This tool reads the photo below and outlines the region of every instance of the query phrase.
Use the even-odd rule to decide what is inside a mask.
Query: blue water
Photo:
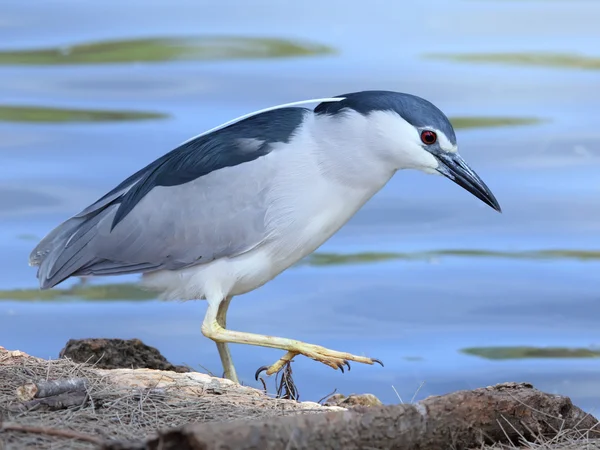
[[[168,114],[165,120],[82,123],[0,122],[0,289],[36,288],[35,270],[27,266],[27,257],[36,241],[58,223],[96,199],[128,175],[190,137],[234,117],[275,104],[366,89],[391,89],[428,97],[450,116],[502,116],[533,117],[543,120],[538,125],[457,130],[461,153],[492,188],[504,211],[501,216],[445,179],[414,173],[399,174],[319,251],[328,253],[401,252],[459,249],[509,252],[563,249],[589,251],[600,248],[600,134],[597,129],[600,71],[563,68],[465,64],[422,58],[423,53],[544,51],[598,57],[600,5],[587,1],[525,2],[484,1],[374,2],[351,8],[345,2],[211,1],[45,1],[32,6],[16,0],[4,0],[0,17],[0,50],[24,50],[139,37],[167,37],[208,35],[265,36],[312,42],[333,47],[333,54],[277,59],[140,62],[81,65],[0,65],[0,108],[5,105],[147,111]],[[598,344],[599,297],[597,286],[598,262],[559,257],[546,260],[503,258],[443,257],[434,259],[292,268],[256,292],[234,299],[227,324],[232,329],[291,337],[384,360],[386,367],[353,365],[351,373],[341,374],[310,360],[297,358],[293,368],[302,399],[316,400],[337,388],[341,393],[370,392],[391,403],[415,398],[506,381],[529,381],[542,390],[569,395],[579,405],[592,411],[600,405],[600,359],[551,359],[489,360],[460,353],[461,348],[494,346],[587,347]],[[45,357],[55,357],[69,338],[98,337],[137,337],[159,349],[172,362],[221,371],[216,347],[199,333],[206,304],[150,301],[16,301],[0,300],[0,345]],[[231,346],[241,379],[252,386],[255,368],[275,361],[282,352],[254,347]]]

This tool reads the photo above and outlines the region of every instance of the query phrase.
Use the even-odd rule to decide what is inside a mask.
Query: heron
[[[235,343],[278,349],[286,352],[274,364],[258,369],[273,376],[299,354],[336,369],[344,369],[350,361],[373,365],[382,361],[292,339],[230,330],[225,323],[231,299],[259,288],[319,248],[344,225],[399,171],[410,169],[446,177],[498,212],[502,209],[490,189],[459,154],[455,132],[448,117],[430,101],[413,94],[392,91],[370,90],[279,105],[246,114],[187,140],[124,180],[109,192],[49,232],[31,252],[29,265],[36,266],[40,289],[49,289],[71,277],[140,274],[140,286],[156,291],[164,300],[206,300],[207,308],[200,332],[216,343],[226,379],[239,382],[228,344]]]

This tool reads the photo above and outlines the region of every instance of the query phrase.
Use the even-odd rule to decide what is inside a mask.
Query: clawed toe
[[[349,361],[345,359],[331,358],[323,357],[321,354],[319,358],[314,355],[304,355],[323,363],[337,370],[338,369],[343,373],[345,373],[345,366],[349,372],[352,369]],[[258,380],[261,373],[264,372],[269,376],[280,371],[285,366],[284,362],[290,362],[291,359],[288,354],[272,366],[260,366],[255,373],[255,380]],[[377,363],[383,367],[385,366],[381,360],[374,358],[369,358],[367,363],[373,364]]]
[[[352,370],[351,369],[350,363],[346,360],[345,360],[337,367],[342,371],[340,372],[345,373],[344,368],[344,366],[346,366],[348,371]]]
[[[255,380],[258,381],[260,374],[264,371],[268,371],[269,367],[270,366],[260,366],[255,373]]]

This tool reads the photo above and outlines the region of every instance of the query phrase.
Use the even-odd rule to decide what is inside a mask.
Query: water
[[[600,311],[597,284],[600,217],[599,198],[600,135],[597,130],[597,106],[600,98],[597,45],[600,5],[585,1],[521,2],[487,1],[373,2],[368,6],[348,8],[342,1],[301,3],[216,1],[37,2],[35,8],[15,0],[3,0],[0,27],[0,345],[44,357],[55,357],[69,338],[100,337],[138,338],[158,348],[172,363],[221,370],[215,345],[199,334],[205,303],[164,303],[118,288],[106,294],[80,289],[81,297],[37,299],[35,270],[27,265],[27,256],[37,240],[58,223],[102,195],[128,175],[191,136],[247,112],[279,103],[369,89],[409,91],[432,100],[462,127],[457,131],[461,152],[493,190],[505,211],[501,216],[443,178],[414,173],[400,174],[309,260],[232,304],[228,325],[232,329],[291,337],[384,360],[385,368],[355,365],[346,375],[299,357],[293,369],[302,398],[316,400],[337,388],[340,392],[370,392],[389,403],[403,401],[506,381],[528,381],[546,391],[567,395],[590,412],[600,404],[600,359],[577,357],[531,358],[531,352],[544,347],[595,349]],[[253,347],[231,346],[241,379],[252,386],[255,368],[274,362],[281,352]],[[521,126],[481,126],[481,118],[508,118],[522,122]],[[116,283],[136,281],[134,276],[102,281]],[[511,347],[502,353],[488,347]]]

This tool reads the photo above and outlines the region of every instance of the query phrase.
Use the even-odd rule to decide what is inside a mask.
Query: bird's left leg
[[[280,349],[288,351],[281,359],[267,369],[267,375],[272,375],[278,371],[295,356],[302,354],[312,359],[323,363],[335,369],[343,369],[349,360],[372,365],[376,362],[383,365],[379,360],[366,357],[358,356],[343,352],[331,350],[324,347],[290,339],[228,330],[221,326],[217,319],[220,302],[211,302],[209,299],[207,312],[202,325],[202,334],[218,343],[235,343],[260,346]]]
[[[224,377],[234,382],[239,384],[239,382],[228,345],[226,342],[215,341],[217,346],[224,371]],[[232,299],[231,295],[220,302],[217,311],[215,320],[218,325],[224,329],[226,328],[226,316],[229,305]]]

